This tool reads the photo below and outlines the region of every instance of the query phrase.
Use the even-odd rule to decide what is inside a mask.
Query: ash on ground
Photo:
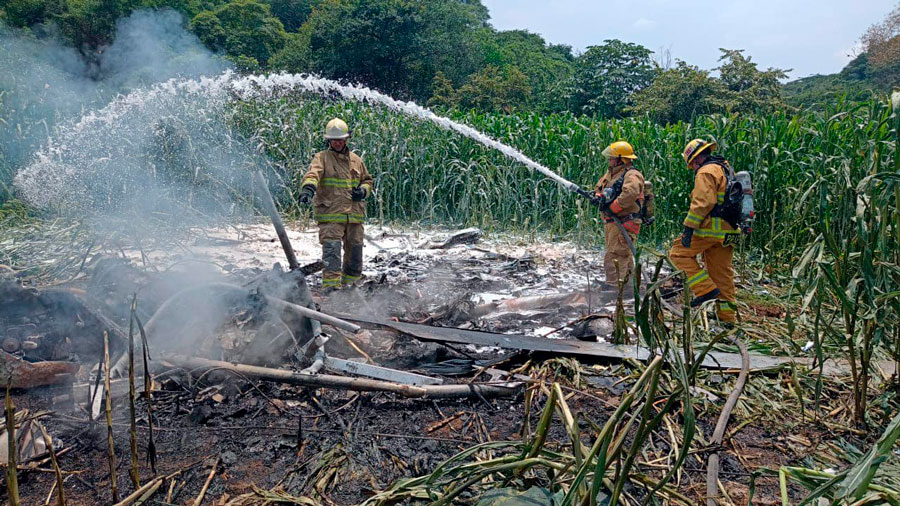
[[[163,351],[276,368],[291,375],[310,364],[303,355],[300,323],[264,304],[268,295],[296,302],[296,278],[282,268],[285,254],[268,224],[249,224],[210,230],[154,248],[103,241],[82,245],[90,254],[67,252],[56,270],[58,281],[21,288],[30,281],[22,270],[17,280],[0,285],[0,296],[13,297],[1,322],[14,330],[2,344],[19,360],[67,360],[81,364],[73,384],[16,391],[17,420],[40,419],[52,436],[65,476],[68,505],[113,503],[102,398],[109,392],[120,497],[131,493],[127,378],[115,380],[103,388],[100,328],[115,329],[110,333],[112,362],[125,356],[130,321],[141,321],[148,335],[153,374],[151,408],[144,393],[138,350],[136,418],[140,477],[165,476],[165,485],[154,498],[168,504],[224,504],[262,504],[267,494],[285,493],[323,504],[357,504],[402,478],[428,473],[458,452],[481,442],[520,440],[540,411],[517,390],[514,397],[471,396],[457,399],[411,399],[387,392],[356,392],[259,380],[223,367],[194,368],[167,363]],[[319,291],[320,275],[307,276],[315,301],[323,311],[438,326],[565,339],[576,337],[602,339],[610,334],[616,295],[599,291],[602,253],[563,242],[529,243],[506,237],[482,238],[479,234],[367,227],[364,280],[355,287],[329,293]],[[464,386],[471,382],[542,381],[540,374],[558,375],[565,361],[520,374],[542,357],[508,350],[423,342],[396,332],[373,330],[351,335],[327,326],[326,355],[427,374],[449,386]],[[581,420],[594,426],[611,415],[622,393],[635,381],[614,365],[595,363],[577,368],[593,389],[568,401]],[[18,477],[24,504],[45,501],[54,480],[54,473],[25,471]],[[294,228],[288,232],[301,265],[315,263],[321,253],[314,228]],[[24,469],[48,468],[48,456],[32,450],[19,456]],[[555,424],[547,438],[561,447],[568,443],[567,431]],[[740,473],[744,469],[729,455],[723,465]],[[21,430],[19,437],[33,438],[34,430]],[[148,448],[152,426],[155,453]],[[140,328],[131,332],[140,343]],[[47,247],[32,249],[46,256]]]
[[[440,247],[460,232],[451,230],[416,230],[371,226],[366,228],[364,278],[356,287],[326,295],[320,293],[321,275],[317,273],[307,278],[323,310],[372,317],[387,318],[495,332],[564,338],[573,337],[567,324],[587,314],[613,314],[617,294],[603,290],[602,251],[581,249],[571,242],[529,243],[510,236],[485,237],[468,235],[468,243]],[[270,224],[250,224],[209,230],[179,250],[125,251],[132,260],[158,269],[188,261],[195,263],[201,259],[224,275],[247,276],[285,263],[284,254]],[[317,261],[322,256],[316,228],[296,225],[287,230],[300,265]],[[600,320],[594,335],[609,335],[611,328]]]

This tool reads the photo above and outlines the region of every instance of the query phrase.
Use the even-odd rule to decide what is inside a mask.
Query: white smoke
[[[84,54],[68,46],[53,34],[39,37],[32,32],[10,28],[0,23],[0,95],[0,154],[6,163],[16,166],[26,163],[32,154],[42,146],[53,133],[55,125],[76,119],[89,111],[103,107],[118,95],[173,78],[194,78],[206,75],[218,75],[228,67],[227,62],[207,50],[195,36],[184,29],[181,15],[173,10],[145,11],[136,12],[118,21],[114,41],[109,45]]]

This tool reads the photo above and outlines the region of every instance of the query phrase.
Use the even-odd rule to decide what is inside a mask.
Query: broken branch
[[[748,376],[750,367],[750,359],[748,351],[745,345],[739,338],[735,336],[734,341],[739,348],[742,359],[742,367],[734,388],[729,396],[717,421],[710,443],[714,448],[722,444],[726,427],[732,411],[742,392]],[[719,452],[715,451],[709,455],[707,470],[707,506],[716,506],[719,502],[718,476],[719,472]]]
[[[117,485],[116,473],[117,469],[113,435],[112,416],[112,399],[110,391],[110,367],[109,342],[108,333],[104,330],[104,350],[105,388],[106,392],[105,401],[105,407],[107,427],[107,435],[110,473],[110,483],[113,501],[119,502],[119,495]]]
[[[198,496],[193,503],[193,506],[200,506],[207,490],[211,482],[215,475],[220,458],[221,457],[217,457],[208,476],[206,481],[203,486]]]
[[[159,488],[165,477],[157,477],[143,485],[121,501],[115,504],[114,506],[129,506],[140,499],[145,499],[143,495],[147,494],[147,498]]]

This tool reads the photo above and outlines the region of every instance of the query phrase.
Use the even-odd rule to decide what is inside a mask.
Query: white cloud
[[[656,21],[641,17],[632,24],[633,28],[640,30],[644,30],[651,29],[657,26],[657,22]]]

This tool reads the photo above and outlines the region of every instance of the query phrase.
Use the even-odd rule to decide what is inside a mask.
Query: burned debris
[[[227,242],[205,240],[203,248],[215,248],[228,258],[204,261],[148,255],[148,266],[137,256],[91,255],[74,280],[42,287],[26,286],[12,275],[4,279],[0,314],[10,342],[0,365],[12,373],[13,433],[19,493],[24,497],[46,499],[49,489],[64,491],[66,504],[114,503],[108,462],[115,458],[119,504],[261,504],[284,501],[306,504],[384,504],[426,497],[429,482],[445,501],[545,496],[546,470],[567,483],[591,473],[584,465],[608,442],[607,453],[625,463],[633,448],[645,448],[653,458],[676,458],[684,421],[667,414],[665,427],[629,424],[623,414],[682,405],[678,385],[666,381],[664,393],[653,394],[652,385],[663,381],[660,355],[632,334],[630,344],[616,341],[618,296],[593,289],[576,272],[597,259],[565,256],[535,248],[503,248],[497,243],[458,244],[443,250],[422,250],[415,233],[375,232],[371,275],[354,289],[322,294],[309,288],[317,267],[302,269],[309,255],[298,256],[295,270],[280,268],[284,253],[269,229],[260,227],[261,234]],[[688,390],[709,409],[699,430],[719,444],[685,468],[702,482],[707,472],[707,456],[731,495],[745,465],[722,445],[735,434],[713,429],[728,391],[721,391],[737,371],[767,371],[776,378],[784,371],[812,365],[811,359],[746,354],[716,350],[697,350],[693,357],[680,350],[665,362],[700,360],[691,374],[718,376]],[[271,246],[268,268],[253,267],[233,256],[235,248]],[[660,484],[663,476],[642,473],[621,490],[636,498]],[[515,487],[482,486],[493,476],[514,477],[523,476]],[[844,363],[826,362],[824,374],[844,375]],[[682,490],[663,484],[660,490],[669,498],[682,497]],[[736,438],[752,446],[757,431]],[[109,367],[104,359],[104,331],[109,343]]]

